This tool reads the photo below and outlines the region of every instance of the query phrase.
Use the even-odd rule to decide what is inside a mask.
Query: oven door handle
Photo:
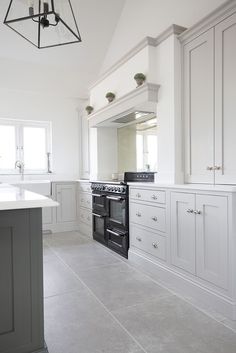
[[[123,236],[126,234],[121,234],[113,231],[109,229],[107,229],[107,232],[114,235],[118,237]]]
[[[92,193],[92,196],[95,197],[105,197],[107,195],[100,194],[96,194]]]
[[[98,213],[92,213],[93,216],[100,218],[104,218],[105,216],[97,214]]]
[[[123,197],[119,197],[107,196],[107,199],[115,201],[121,201],[125,199]]]

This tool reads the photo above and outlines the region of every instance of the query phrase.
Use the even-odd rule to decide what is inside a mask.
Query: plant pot
[[[137,84],[137,87],[141,86],[144,82],[146,80],[139,78],[134,80],[136,81]]]

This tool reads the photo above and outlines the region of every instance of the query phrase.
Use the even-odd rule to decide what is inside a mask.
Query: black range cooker
[[[92,182],[92,195],[93,217],[93,238],[104,245],[128,259],[129,240],[128,193],[128,185],[122,183],[116,183],[108,182],[106,183]]]

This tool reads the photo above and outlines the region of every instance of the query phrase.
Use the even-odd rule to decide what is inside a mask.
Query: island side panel
[[[42,235],[42,209],[25,209],[21,210],[0,211],[0,353],[29,353],[37,351],[42,352],[46,352],[44,345],[43,322],[43,280]]]

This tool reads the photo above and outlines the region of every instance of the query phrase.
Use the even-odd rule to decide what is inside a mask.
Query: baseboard
[[[136,267],[141,271],[148,275],[156,281],[164,286],[168,289],[176,293],[200,308],[201,310],[201,307],[204,311],[206,307],[217,312],[221,314],[225,317],[231,320],[236,320],[236,303],[227,298],[208,289],[190,280],[185,279],[184,277],[174,272],[170,269],[152,261],[131,249],[130,248],[129,255],[129,261]]]
[[[45,344],[44,348],[41,349],[36,351],[30,352],[33,353],[49,353],[46,343]]]

